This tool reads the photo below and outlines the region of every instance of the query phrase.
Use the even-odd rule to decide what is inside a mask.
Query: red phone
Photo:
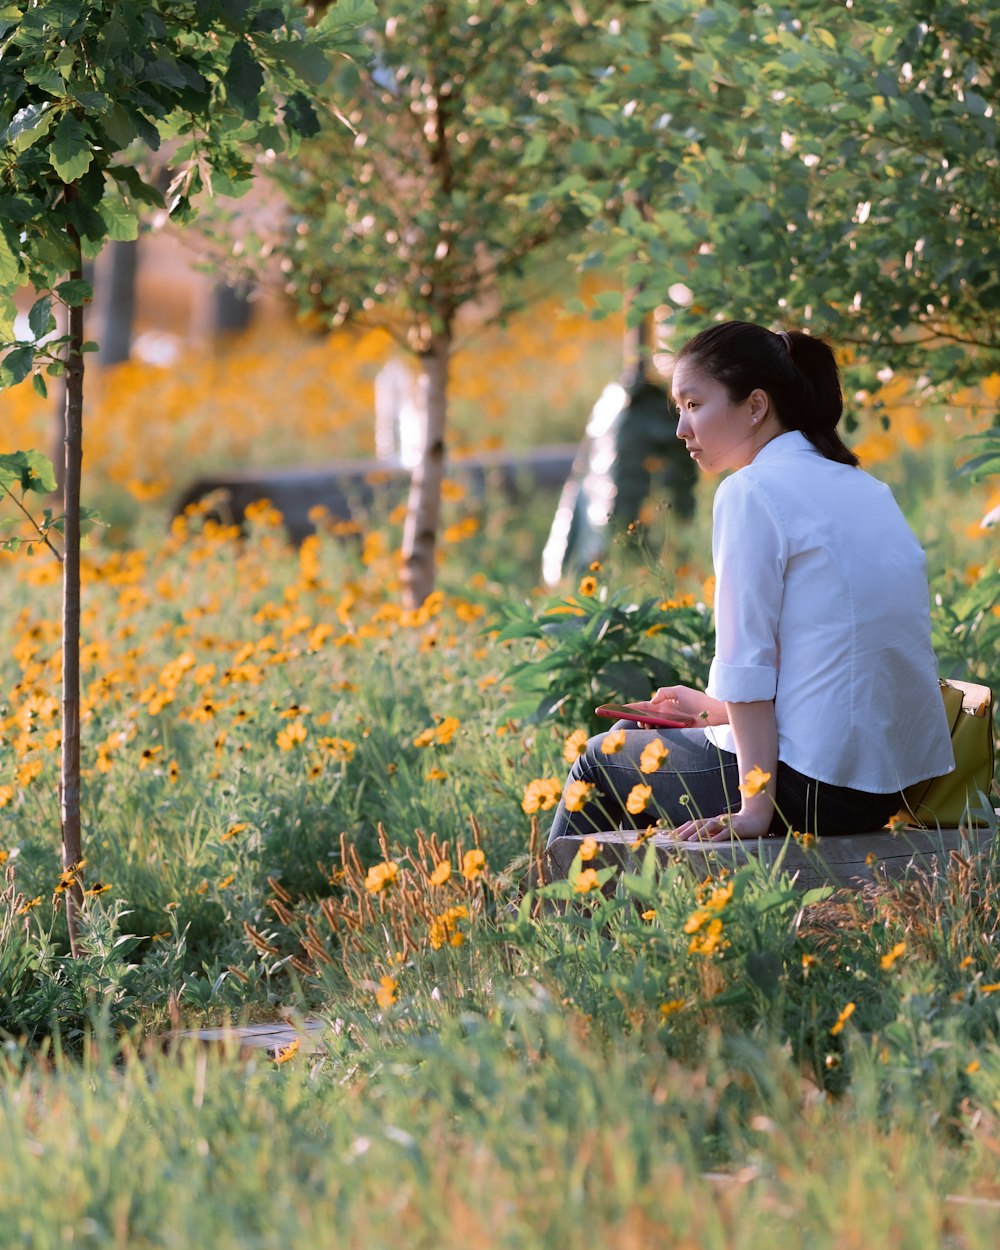
[[[610,703],[598,706],[595,710],[596,714],[614,719],[626,719],[662,727],[677,728],[689,728],[697,725],[697,717],[689,717],[677,711],[667,712],[662,709],[662,705],[657,705],[647,702],[626,704]]]

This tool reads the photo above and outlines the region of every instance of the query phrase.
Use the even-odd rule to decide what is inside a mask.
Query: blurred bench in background
[[[374,509],[387,511],[406,500],[411,476],[408,468],[379,459],[338,461],[315,467],[235,470],[201,477],[191,484],[174,504],[174,515],[179,515],[194,504],[204,506],[204,515],[225,524],[242,525],[247,506],[265,498],[282,514],[291,541],[298,542],[317,528],[309,516],[312,509],[322,506],[333,519],[364,521]],[[575,444],[556,444],[518,451],[500,450],[450,459],[446,467],[446,478],[464,485],[473,498],[483,498],[489,490],[497,490],[513,504],[540,490],[560,491],[568,475],[576,452]]]

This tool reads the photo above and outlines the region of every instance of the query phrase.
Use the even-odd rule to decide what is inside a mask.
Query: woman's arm
[[[689,821],[677,828],[674,836],[680,840],[728,840],[731,835],[744,839],[766,836],[773,818],[778,748],[774,701],[758,701],[746,703],[726,703],[725,707],[736,745],[739,774],[744,782],[753,769],[758,768],[770,778],[755,794],[744,794],[739,812]]]

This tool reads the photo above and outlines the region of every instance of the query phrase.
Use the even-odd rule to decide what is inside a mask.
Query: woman
[[[915,782],[949,772],[955,767],[931,643],[925,557],[887,487],[864,472],[837,432],[844,405],[833,351],[820,339],[735,321],[714,325],[685,344],[676,360],[671,389],[679,414],[677,434],[703,473],[731,473],[716,492],[713,517],[716,650],[706,691],[679,686],[658,689],[651,702],[698,727],[679,729],[625,728],[624,734],[596,736],[573,766],[570,779],[596,788],[575,787],[563,796],[549,837],[662,822],[680,839],[747,839],[794,830],[833,835],[879,829],[901,806],[900,790]]]

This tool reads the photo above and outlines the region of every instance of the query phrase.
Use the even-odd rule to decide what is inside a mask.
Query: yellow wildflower
[[[468,851],[463,855],[462,872],[463,876],[470,881],[481,875],[485,867],[485,856],[483,851],[477,848]]]
[[[376,991],[376,1001],[381,1008],[386,1009],[397,1001],[398,979],[385,975],[380,978],[378,987]]]
[[[761,792],[767,785],[771,778],[771,774],[755,766],[747,774],[744,780],[739,786],[740,791],[748,798],[752,798]]]
[[[464,936],[458,930],[458,920],[468,919],[468,909],[461,904],[448,909],[439,915],[433,918],[428,927],[428,939],[432,948],[438,950],[446,943],[458,947],[464,942]]]
[[[230,887],[235,879],[233,874],[229,874],[222,878],[217,884],[217,889],[224,890]]]
[[[441,781],[447,778],[448,773],[436,766],[433,766],[425,775],[425,780],[432,781]]]
[[[626,802],[627,811],[633,815],[641,814],[646,808],[652,797],[652,788],[648,785],[639,783],[632,787]]]
[[[883,970],[890,970],[901,956],[906,952],[906,943],[901,941],[895,944],[892,949],[882,956],[880,960],[880,965]]]
[[[22,906],[18,910],[17,915],[24,915],[42,903],[42,896],[38,896],[33,899],[24,902]]]
[[[600,885],[596,869],[588,868],[581,871],[576,878],[574,885],[575,892],[584,894],[594,889],[598,889]]]
[[[398,864],[392,861],[375,864],[367,872],[365,883],[366,889],[371,893],[376,894],[391,886],[397,879],[399,872]]]
[[[300,1047],[300,1038],[295,1038],[285,1047],[278,1051],[273,1060],[278,1064],[283,1064],[291,1060],[298,1051]]]
[[[649,774],[657,771],[669,754],[669,750],[664,744],[660,738],[656,737],[650,741],[641,753],[639,767],[641,772]]]
[[[577,729],[567,736],[564,743],[563,756],[568,765],[574,763],[577,758],[585,752],[588,739],[587,731],[583,729]]]
[[[7,806],[14,798],[16,794],[15,789],[11,786],[3,784],[0,788],[0,808]]]
[[[564,802],[567,810],[573,812],[581,811],[596,789],[594,785],[581,781],[571,780],[566,785],[564,793]]]
[[[430,884],[434,886],[440,886],[445,884],[451,878],[452,868],[450,860],[444,859],[438,863],[429,877]]]
[[[673,999],[661,1004],[659,1008],[659,1014],[661,1018],[666,1018],[675,1013],[683,1009],[685,1005],[685,999]]]
[[[721,918],[716,916],[709,920],[702,930],[693,934],[687,952],[701,954],[707,956],[712,954],[722,945],[723,924]]]
[[[645,921],[650,922],[656,918],[656,913],[655,909],[648,909],[641,914],[641,918]]]
[[[226,842],[236,837],[247,828],[247,822],[238,822],[230,827],[220,838],[220,842]]]
[[[278,732],[276,740],[281,751],[286,752],[293,750],[304,742],[308,735],[308,731],[303,721],[294,721]]]
[[[624,747],[626,740],[626,731],[623,729],[613,729],[605,734],[602,739],[601,748],[602,753],[609,755],[617,753]]]
[[[586,576],[581,579],[578,590],[579,594],[586,597],[590,597],[594,596],[597,590],[598,583],[596,578],[592,576]]]
[[[522,808],[526,813],[531,814],[540,810],[546,811],[556,806],[559,800],[562,789],[562,784],[557,778],[537,778],[528,783],[522,799]]]
[[[835,1024],[831,1027],[830,1032],[831,1036],[835,1036],[841,1033],[846,1023],[855,1010],[856,1006],[854,1002],[848,1002],[839,1014]]]
[[[595,838],[588,836],[584,840],[580,847],[579,854],[582,861],[586,862],[593,859],[598,849],[598,845]]]

